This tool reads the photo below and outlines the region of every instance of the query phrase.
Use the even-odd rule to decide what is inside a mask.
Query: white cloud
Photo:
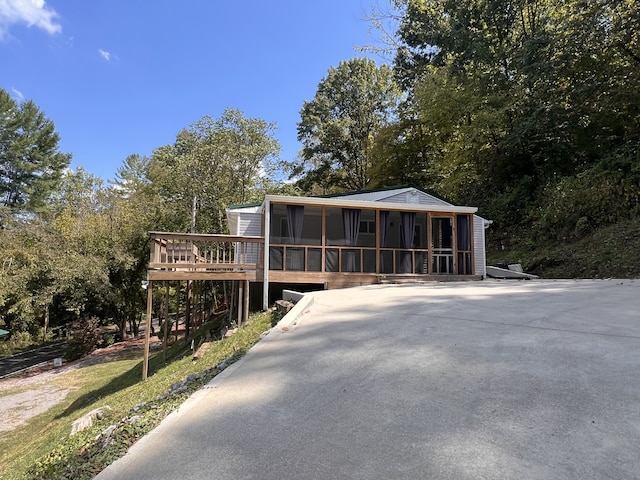
[[[100,49],[98,49],[99,54],[107,61],[110,61],[111,59],[111,53],[107,51]]]
[[[25,98],[21,91],[17,90],[16,88],[12,88],[12,92],[13,92],[15,98],[20,102],[24,101]]]
[[[58,15],[56,11],[48,7],[44,0],[0,0],[0,39],[4,38],[8,32],[10,27],[15,24],[25,24],[30,27],[35,26],[51,34],[59,33],[61,30],[61,26],[58,22]]]

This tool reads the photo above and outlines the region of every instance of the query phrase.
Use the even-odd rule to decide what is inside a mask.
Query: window
[[[361,220],[360,223],[359,229],[359,233],[362,234],[375,235],[376,231],[375,221],[369,220]]]

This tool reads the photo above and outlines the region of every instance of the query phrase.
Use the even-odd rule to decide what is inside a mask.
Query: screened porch
[[[413,211],[367,208],[352,208],[322,205],[298,205],[271,203],[268,236],[269,271],[292,272],[397,275],[473,275],[473,215],[469,213],[429,211]]]

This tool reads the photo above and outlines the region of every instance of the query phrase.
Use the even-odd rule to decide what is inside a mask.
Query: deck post
[[[163,328],[163,361],[166,361],[166,352],[168,340],[168,335],[169,313],[169,288],[170,283],[168,281],[164,281],[165,293],[165,302],[163,312],[164,321]]]
[[[185,317],[185,337],[188,337],[190,332],[190,325],[192,313],[191,311],[192,309],[192,281],[187,279],[186,286],[186,294]]]
[[[176,343],[178,341],[179,331],[179,325],[180,307],[181,281],[178,281],[176,292],[176,303],[175,326],[175,339]]]
[[[250,284],[249,280],[245,280],[245,297],[244,316],[243,323],[246,323],[248,320],[249,314],[250,288]]]
[[[238,282],[238,302],[237,321],[238,327],[242,325],[243,317],[243,311],[244,299],[243,295],[244,291],[244,287],[243,282],[239,281]]]
[[[153,282],[148,279],[147,290],[147,307],[146,316],[145,335],[145,339],[142,370],[142,380],[146,380],[148,375],[149,353],[151,322],[153,302],[153,295],[152,291],[153,287]]]

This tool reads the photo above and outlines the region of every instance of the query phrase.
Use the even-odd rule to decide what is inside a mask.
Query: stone
[[[93,426],[95,420],[99,420],[103,419],[105,414],[105,410],[110,410],[110,406],[105,406],[91,411],[76,420],[72,423],[71,432],[70,434],[73,435],[90,427]]]

